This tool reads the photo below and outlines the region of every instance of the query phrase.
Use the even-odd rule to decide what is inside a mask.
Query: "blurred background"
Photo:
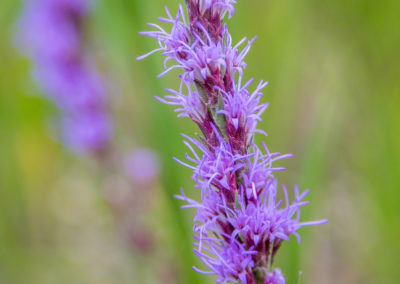
[[[32,63],[16,49],[14,44],[15,24],[23,6],[22,1],[2,0],[0,4],[0,283],[213,283],[213,278],[197,274],[191,269],[191,265],[201,265],[192,252],[192,211],[179,209],[180,202],[172,198],[182,186],[189,196],[196,196],[189,170],[172,161],[172,156],[183,157],[185,151],[180,133],[192,134],[196,129],[189,120],[177,119],[171,108],[154,100],[153,95],[164,95],[163,89],[177,87],[178,81],[172,73],[157,81],[156,77],[162,70],[162,57],[158,54],[138,63],[135,58],[156,47],[153,40],[138,35],[138,31],[147,30],[146,22],[156,22],[166,4],[175,14],[179,1],[96,0],[87,35],[93,57],[107,81],[114,129],[114,143],[124,157],[132,148],[152,148],[159,162],[159,171],[147,185],[137,182],[131,186],[121,172],[102,167],[92,156],[78,156],[62,146],[54,136],[52,121],[57,118],[57,109],[41,92],[31,77]],[[259,127],[269,133],[266,142],[271,151],[295,154],[284,164],[288,170],[279,174],[280,181],[290,186],[298,184],[301,189],[311,188],[310,205],[303,209],[303,220],[330,219],[327,225],[301,229],[302,242],[299,246],[294,239],[282,246],[274,265],[281,267],[288,279],[287,283],[371,283],[399,283],[400,268],[400,4],[398,0],[277,1],[267,0],[238,0],[234,17],[228,24],[235,42],[245,36],[258,38],[247,57],[246,77],[270,81],[263,100],[271,103]],[[131,188],[130,192],[124,191],[109,197],[114,188]],[[136,208],[128,213],[120,208]]]

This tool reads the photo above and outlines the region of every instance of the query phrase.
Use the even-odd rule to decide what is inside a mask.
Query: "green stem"
[[[268,247],[269,251],[268,254],[267,271],[269,272],[271,271],[272,261],[272,256],[273,252],[274,242],[270,242],[269,245],[269,249]]]

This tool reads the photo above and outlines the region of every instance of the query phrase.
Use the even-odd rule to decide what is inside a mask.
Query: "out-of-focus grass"
[[[292,284],[302,270],[302,283],[397,283],[400,276],[398,268],[400,247],[400,208],[397,203],[400,198],[400,53],[400,2],[394,0],[368,1],[268,1],[249,0],[237,2],[235,15],[228,25],[236,42],[243,36],[259,36],[247,58],[246,76],[269,80],[264,100],[271,103],[260,126],[270,134],[265,140],[272,151],[293,152],[295,157],[282,163],[288,170],[278,176],[290,189],[296,182],[303,189],[310,188],[310,204],[303,212],[303,220],[330,218],[329,225],[301,229],[302,244],[298,245],[294,239],[283,245],[276,261]],[[101,185],[87,162],[72,156],[48,136],[48,122],[54,112],[53,107],[39,93],[30,79],[28,62],[19,55],[12,43],[12,29],[20,5],[17,1],[4,0],[0,4],[0,283],[136,283],[138,274],[153,273],[121,247],[118,238],[113,236],[112,219],[102,201]],[[179,132],[192,134],[196,128],[188,121],[178,120],[170,108],[155,101],[153,95],[162,95],[164,87],[177,87],[177,81],[172,74],[160,80],[154,78],[161,70],[162,56],[156,55],[137,63],[134,58],[155,47],[156,42],[136,34],[149,22],[153,22],[164,13],[163,6],[168,5],[174,12],[179,1],[102,0],[96,8],[91,27],[94,53],[101,67],[110,79],[110,95],[116,128],[116,141],[125,148],[131,145],[150,145],[160,152],[163,167],[161,199],[155,223],[166,236],[163,244],[169,253],[175,254],[183,283],[212,283],[211,278],[195,274],[190,267],[198,263],[192,252],[191,219],[193,212],[179,210],[179,204],[171,197],[182,187],[195,195],[190,178],[190,172],[172,161],[171,156],[182,157],[185,151]]]

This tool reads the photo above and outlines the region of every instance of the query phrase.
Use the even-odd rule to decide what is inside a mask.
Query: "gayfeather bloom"
[[[251,90],[253,79],[243,82],[243,73],[246,66],[244,60],[254,40],[248,41],[246,45],[239,49],[246,41],[244,38],[235,45],[223,20],[225,15],[232,16],[234,11],[234,0],[186,0],[188,19],[181,5],[174,17],[166,7],[167,16],[159,21],[172,25],[169,32],[159,25],[148,24],[156,30],[140,33],[157,40],[160,47],[137,59],[142,59],[159,50],[165,58],[163,75],[174,69],[181,69],[181,84],[179,90],[166,90],[169,94],[162,98],[156,97],[159,101],[177,107],[178,116],[190,117],[199,127],[203,135],[194,138],[184,135],[184,143],[188,148],[188,152],[185,156],[186,160],[175,160],[192,170],[196,188],[201,191],[201,201],[190,199],[182,192],[177,198],[188,203],[181,208],[196,208],[194,229],[196,242],[194,251],[207,267],[207,272],[194,267],[197,272],[217,275],[216,283],[246,283],[285,284],[285,278],[279,269],[272,270],[272,263],[275,255],[283,241],[288,241],[293,234],[300,243],[300,237],[297,231],[303,226],[323,224],[328,221],[300,222],[300,209],[309,203],[304,200],[309,191],[300,193],[296,185],[294,189],[294,198],[291,202],[286,187],[282,185],[284,201],[278,199],[279,186],[273,172],[285,169],[272,166],[275,161],[292,156],[271,153],[263,142],[261,148],[254,143],[255,133],[266,134],[256,127],[268,105],[261,102],[263,88],[268,84],[262,81]]]
[[[87,55],[83,46],[83,40],[84,22],[90,11],[89,0],[27,0],[19,24],[19,33],[17,37],[19,47],[32,59],[34,66],[34,75],[41,88],[60,109],[62,116],[61,120],[64,142],[74,150],[80,153],[85,152],[94,152],[104,149],[111,138],[111,128],[106,103],[105,90],[100,77]]]

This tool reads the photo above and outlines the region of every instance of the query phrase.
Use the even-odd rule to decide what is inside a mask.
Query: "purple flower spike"
[[[86,53],[82,47],[84,22],[88,16],[90,8],[88,0],[28,0],[23,13],[19,22],[20,31],[17,37],[19,47],[30,56],[34,64],[34,76],[40,86],[53,102],[58,106],[63,117],[62,121],[64,142],[73,150],[79,153],[95,152],[104,150],[107,146],[112,135],[110,119],[107,113],[107,105],[104,88],[97,72],[93,67]]]
[[[294,188],[294,200],[290,201],[287,189],[283,186],[284,201],[278,199],[278,182],[274,175],[275,171],[281,171],[285,168],[275,166],[275,162],[292,156],[271,153],[262,141],[261,148],[254,143],[255,133],[267,134],[257,127],[263,113],[269,105],[261,103],[262,91],[268,84],[263,81],[259,82],[254,91],[248,91],[253,79],[242,84],[243,72],[246,67],[244,60],[254,40],[249,41],[239,52],[239,47],[246,42],[245,38],[234,46],[227,27],[223,22],[226,14],[234,15],[233,0],[186,0],[190,20],[186,21],[182,5],[174,18],[166,8],[168,18],[160,18],[161,22],[173,24],[170,32],[157,25],[149,24],[157,30],[141,33],[158,40],[159,48],[140,58],[161,50],[165,58],[163,75],[176,68],[181,70],[181,85],[178,91],[168,89],[165,98],[156,98],[163,103],[176,106],[180,117],[190,117],[199,127],[202,134],[195,139],[184,135],[184,143],[189,149],[184,160],[174,159],[193,171],[192,179],[201,193],[201,201],[190,199],[181,190],[181,195],[175,197],[185,202],[182,208],[196,208],[193,229],[195,233],[195,252],[209,270],[194,268],[197,272],[217,275],[216,283],[284,284],[286,280],[279,269],[270,272],[274,257],[282,243],[289,240],[292,235],[300,242],[298,231],[301,227],[322,224],[328,221],[300,222],[300,212],[302,207],[308,204],[304,199],[308,192],[300,193],[297,187]],[[176,62],[167,66],[168,61]]]

